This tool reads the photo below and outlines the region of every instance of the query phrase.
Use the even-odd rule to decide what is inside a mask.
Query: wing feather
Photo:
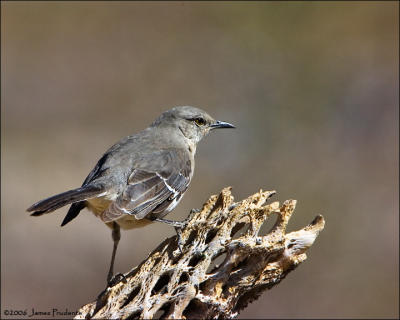
[[[167,211],[171,203],[175,206],[190,183],[191,173],[190,161],[187,154],[182,150],[163,150],[149,155],[140,159],[136,168],[134,168],[128,179],[126,187],[122,193],[109,207],[102,215],[103,221],[108,222],[118,219],[127,214],[135,216],[136,219],[151,218],[152,213],[159,215],[164,211]]]

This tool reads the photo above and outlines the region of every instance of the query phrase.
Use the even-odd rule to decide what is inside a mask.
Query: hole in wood
[[[224,219],[219,219],[217,222],[216,226],[218,227],[226,220]]]
[[[206,288],[207,280],[205,282],[204,280],[201,284],[200,282],[199,288],[200,292],[204,292]]]
[[[160,277],[157,282],[153,288],[151,296],[152,295],[159,293],[165,293],[167,290],[167,286],[169,282],[170,278],[170,274],[167,272],[160,276]]]
[[[203,260],[203,255],[199,254],[197,254],[193,256],[190,260],[188,266],[192,267],[196,266],[199,262]]]
[[[213,229],[209,231],[208,232],[205,240],[205,244],[207,244],[211,242],[215,237],[218,231],[218,229]]]
[[[184,282],[187,282],[189,279],[188,274],[185,272],[183,272],[180,277],[179,280],[178,284],[180,284]]]
[[[182,257],[182,254],[179,254],[173,258],[171,262],[171,265],[174,265],[178,263]]]
[[[222,286],[221,290],[222,288],[222,295],[226,297],[227,296],[229,295],[228,289],[228,285],[226,283]]]
[[[275,213],[273,213],[265,220],[260,229],[258,235],[260,236],[264,236],[270,233],[278,220],[279,216],[279,214]]]
[[[182,315],[186,318],[191,319],[205,319],[207,318],[207,314],[208,308],[206,304],[202,302],[197,299],[192,299],[185,309]]]
[[[170,306],[171,305],[168,301],[167,303],[163,303],[165,304],[154,314],[153,319],[162,319],[164,315],[165,315],[169,312]]]
[[[207,269],[206,274],[210,274],[215,273],[220,266],[225,260],[227,256],[227,253],[223,252],[222,252],[216,256],[212,259],[210,264],[208,268]]]
[[[122,306],[122,308],[124,307],[132,301],[136,297],[139,292],[141,288],[140,284],[138,287],[137,285],[137,287],[133,289],[124,302]]]
[[[192,230],[186,242],[186,243],[190,243],[189,244],[193,242],[193,241],[197,236],[198,233],[197,230]]]
[[[231,233],[231,238],[232,240],[237,239],[246,234],[249,229],[251,228],[251,224],[250,223],[240,222],[233,227]]]
[[[165,311],[160,309],[154,314],[153,319],[161,319],[161,318],[165,313]]]
[[[244,259],[237,264],[232,270],[232,272],[238,271],[244,268],[248,265],[249,259],[249,257],[248,257]]]
[[[139,319],[141,314],[141,311],[136,311],[138,312],[135,312],[126,318],[126,320],[130,320]]]

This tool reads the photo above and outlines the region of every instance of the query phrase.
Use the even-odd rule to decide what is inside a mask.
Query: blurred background
[[[75,310],[94,299],[104,287],[112,246],[111,231],[86,210],[65,228],[59,226],[68,208],[40,218],[30,217],[24,209],[42,198],[79,186],[105,150],[121,138],[145,128],[163,111],[177,105],[194,105],[202,108],[218,119],[234,123],[238,129],[214,132],[199,145],[194,179],[182,202],[169,217],[178,220],[186,217],[190,209],[200,207],[206,199],[226,186],[232,186],[235,199],[240,200],[262,189],[279,191],[274,200],[298,199],[298,204],[288,231],[304,227],[320,212],[326,218],[326,227],[308,253],[308,260],[281,283],[243,310],[239,318],[395,318],[399,317],[398,184],[398,115],[399,93],[398,2],[119,2],[75,2],[2,2],[1,32],[2,68],[1,81],[1,285],[2,318],[5,310]],[[164,239],[176,233],[166,225],[154,224],[146,228],[123,232],[116,261],[116,271],[125,272],[139,263]]]

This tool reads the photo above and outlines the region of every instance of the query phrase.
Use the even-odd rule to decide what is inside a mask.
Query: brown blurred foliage
[[[182,220],[192,208],[198,207],[212,194],[231,184],[236,199],[241,199],[263,188],[278,190],[276,200],[297,199],[299,204],[288,228],[293,230],[306,224],[318,213],[322,213],[327,221],[326,228],[309,253],[309,259],[284,281],[242,312],[241,318],[371,318],[399,316],[398,299],[398,113],[399,93],[398,2],[76,2],[2,2],[1,147],[1,284],[2,318],[5,310],[73,310],[90,301],[103,289],[112,246],[110,230],[86,211],[66,227],[59,227],[67,208],[41,218],[30,217],[24,210],[35,201],[80,185],[97,160],[108,147],[124,136],[142,130],[162,111],[176,105],[193,105],[203,108],[215,117],[236,124],[237,130],[213,132],[198,148],[195,177],[183,201],[169,217]],[[116,270],[122,272],[139,263],[162,239],[175,233],[166,225],[154,224],[146,228],[123,233],[117,257]]]

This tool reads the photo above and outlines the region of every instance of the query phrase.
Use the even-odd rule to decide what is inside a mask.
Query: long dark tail
[[[85,201],[81,201],[79,202],[73,203],[69,209],[69,210],[62,223],[61,226],[63,226],[65,225],[72,220],[77,217],[81,210],[86,207],[86,205]]]
[[[76,189],[70,190],[60,194],[58,194],[40,201],[34,204],[26,210],[29,212],[34,212],[30,215],[35,216],[40,216],[44,214],[52,212],[64,206],[72,203],[81,202],[78,207],[77,205],[71,207],[70,211],[74,208],[72,213],[73,217],[64,223],[64,224],[76,217],[80,210],[83,209],[84,205],[82,207],[82,201],[91,198],[95,197],[104,192],[103,188],[98,186],[88,185]],[[75,211],[79,208],[78,212]]]

